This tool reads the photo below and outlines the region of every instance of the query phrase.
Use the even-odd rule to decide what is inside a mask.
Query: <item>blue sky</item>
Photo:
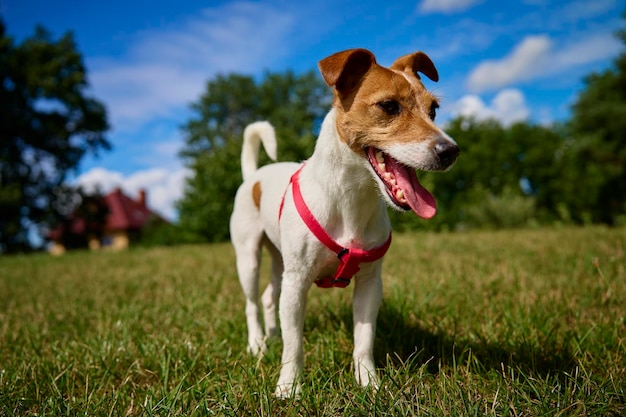
[[[370,48],[381,64],[390,65],[397,57],[418,50],[426,51],[439,70],[440,82],[426,84],[443,99],[438,120],[445,121],[460,114],[496,118],[506,125],[522,119],[547,124],[569,118],[569,107],[583,86],[582,78],[591,72],[605,70],[624,48],[613,33],[623,27],[624,2],[616,0],[583,0],[561,1],[537,0],[427,0],[384,2],[369,0],[330,0],[299,2],[291,0],[245,1],[123,1],[91,2],[84,1],[0,0],[0,10],[9,34],[20,40],[32,34],[36,24],[42,24],[57,38],[67,31],[73,32],[88,69],[91,93],[106,104],[112,128],[108,135],[113,151],[85,159],[73,180],[89,188],[98,184],[105,192],[119,185],[132,196],[144,187],[148,192],[148,203],[169,218],[175,218],[174,203],[182,194],[185,175],[190,175],[176,155],[184,141],[180,128],[190,117],[189,105],[202,95],[207,81],[217,74],[236,72],[260,77],[265,71],[304,70],[315,69],[319,60],[335,52],[354,47]]]

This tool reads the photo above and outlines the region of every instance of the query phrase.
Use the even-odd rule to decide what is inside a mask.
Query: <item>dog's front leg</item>
[[[363,266],[361,271],[354,280],[355,284],[353,298],[354,344],[353,356],[355,369],[355,375],[357,382],[364,386],[378,387],[378,380],[374,363],[373,352],[376,329],[376,322],[379,309],[382,302],[382,289],[381,270],[382,260]]]
[[[283,280],[279,304],[280,323],[283,342],[282,365],[275,395],[280,398],[287,398],[299,395],[300,391],[298,379],[303,367],[304,358],[303,351],[303,329],[307,295],[310,285],[302,281],[297,277],[291,277],[285,273]]]

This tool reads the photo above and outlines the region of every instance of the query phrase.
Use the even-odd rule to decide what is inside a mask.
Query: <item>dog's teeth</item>
[[[386,164],[384,163],[380,163],[379,161],[378,165],[378,169],[379,167],[380,171],[385,172],[386,170]]]
[[[383,154],[382,152],[376,152],[375,156],[378,163],[384,163],[384,159]]]
[[[386,181],[390,181],[392,178],[392,177],[391,173],[387,172],[385,172],[383,173],[383,177]]]
[[[403,203],[406,202],[405,197],[404,191],[400,189],[400,190],[397,191],[395,195],[397,200]]]

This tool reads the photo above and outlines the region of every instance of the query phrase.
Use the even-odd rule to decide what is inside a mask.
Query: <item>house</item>
[[[166,222],[160,216],[148,208],[146,201],[146,193],[144,189],[140,191],[137,199],[133,199],[122,192],[121,188],[117,188],[103,197],[86,197],[81,204],[66,221],[48,233],[47,237],[51,242],[49,249],[50,254],[62,254],[68,249],[86,247],[92,250],[105,249],[119,250],[127,248],[132,241],[140,237],[142,229],[153,222]]]

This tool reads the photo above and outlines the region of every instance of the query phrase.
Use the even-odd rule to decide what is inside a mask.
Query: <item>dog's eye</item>
[[[401,107],[397,100],[386,100],[378,103],[377,104],[384,112],[391,116],[394,116],[399,114],[401,110]]]
[[[434,121],[436,117],[436,109],[440,107],[439,106],[437,102],[433,102],[431,105],[429,112],[429,116],[432,121]]]

